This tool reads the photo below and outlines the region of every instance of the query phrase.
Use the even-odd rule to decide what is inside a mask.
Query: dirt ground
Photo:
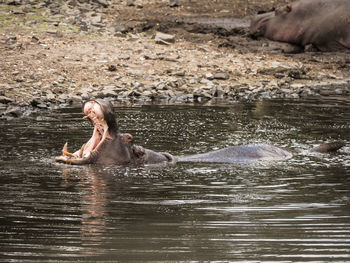
[[[287,98],[296,98],[312,96],[341,96],[346,100],[350,93],[350,53],[303,52],[299,47],[268,41],[264,39],[254,40],[249,35],[249,18],[258,12],[269,11],[287,1],[229,0],[128,0],[124,1],[90,0],[53,1],[21,0],[0,0],[0,113],[4,118],[21,116],[26,111],[36,109],[51,109],[97,97],[105,97],[121,101],[140,100],[147,101],[206,102],[221,99],[225,100]],[[158,32],[167,33],[161,36]]]

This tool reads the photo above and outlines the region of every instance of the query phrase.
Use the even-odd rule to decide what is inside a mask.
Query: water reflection
[[[82,168],[78,170],[70,167],[62,166],[62,179],[68,183],[70,177],[77,177],[80,183],[75,187],[78,189],[81,200],[81,228],[80,232],[82,237],[82,246],[97,246],[101,245],[104,236],[106,232],[106,210],[107,202],[106,193],[109,193],[106,189],[106,182],[101,174],[98,174],[96,169],[93,167]],[[96,254],[98,251],[90,251],[91,254]]]
[[[203,152],[231,145],[268,142],[277,146],[289,148],[297,154],[287,161],[229,165],[185,163],[158,167],[90,166],[72,166],[52,163],[52,157],[58,153],[67,138],[72,148],[79,148],[91,135],[91,124],[82,121],[80,109],[62,110],[45,118],[26,119],[0,122],[0,196],[0,261],[11,262],[91,261],[171,261],[290,262],[350,262],[350,147],[345,147],[339,154],[322,156],[309,154],[306,150],[323,141],[341,139],[350,143],[350,105],[343,101],[330,100],[321,104],[317,100],[244,103],[229,105],[203,106],[146,105],[135,107],[116,107],[121,131],[133,134],[140,145],[159,151],[168,151],[176,155],[182,155]]]

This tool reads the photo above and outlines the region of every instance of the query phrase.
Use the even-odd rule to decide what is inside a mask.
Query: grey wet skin
[[[300,0],[284,6],[276,8],[274,12],[269,12],[264,14],[258,15],[252,19],[250,29],[251,35],[257,37],[262,36],[271,40],[285,42],[305,46],[311,45],[322,51],[343,51],[350,52],[350,4],[349,0]]]
[[[129,134],[121,134],[118,127],[113,108],[111,103],[103,100],[98,99],[88,101],[83,104],[83,111],[86,119],[90,120],[94,127],[94,131],[90,140],[74,153],[69,153],[66,143],[62,151],[62,155],[55,158],[56,162],[81,165],[88,164],[116,164],[120,165],[133,164],[139,165],[146,164],[153,164],[181,162],[204,162],[223,163],[242,162],[264,160],[284,160],[293,157],[292,153],[277,147],[269,145],[252,145],[234,146],[215,151],[212,151],[207,153],[176,157],[166,152],[157,152],[134,144],[133,136]],[[322,144],[311,149],[311,152],[327,153],[336,151],[345,145],[342,141]]]
[[[88,164],[148,164],[174,161],[175,158],[171,155],[167,153],[158,153],[133,144],[133,137],[129,134],[121,134],[115,116],[112,104],[105,100],[98,99],[85,102],[82,107],[85,115],[84,119],[89,119],[94,127],[94,131],[90,140],[80,148],[82,149],[70,154],[68,151],[67,143],[63,146],[62,155],[55,158],[56,162],[81,165]]]

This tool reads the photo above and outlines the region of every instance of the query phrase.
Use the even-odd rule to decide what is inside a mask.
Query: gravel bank
[[[249,38],[241,24],[227,28],[210,23],[203,25],[203,19],[188,19],[188,14],[178,9],[187,7],[185,2],[163,1],[150,4],[145,1],[128,1],[115,3],[111,1],[100,0],[90,1],[18,1],[0,1],[0,24],[2,28],[0,38],[1,68],[0,83],[0,115],[4,118],[20,116],[27,110],[62,107],[91,98],[108,98],[121,101],[163,101],[181,103],[203,103],[214,100],[234,101],[248,99],[300,98],[314,96],[342,96],[346,98],[350,95],[350,55],[343,53],[330,53],[310,52],[293,54],[298,50],[292,47],[263,40],[258,41]],[[174,12],[173,16],[162,16],[161,20],[158,15],[151,12],[156,6],[158,12]],[[230,11],[208,13],[218,21],[218,15],[224,16],[231,15]],[[180,12],[189,22],[174,23],[174,17],[178,18]],[[124,10],[124,15],[116,16],[115,14]],[[142,14],[133,19],[135,12]],[[211,29],[203,33],[203,28]]]

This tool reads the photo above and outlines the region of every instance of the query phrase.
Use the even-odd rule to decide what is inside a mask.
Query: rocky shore
[[[50,109],[70,105],[91,98],[110,98],[116,101],[163,101],[180,103],[193,102],[203,103],[214,100],[233,101],[247,99],[299,98],[314,96],[337,96],[350,97],[350,54],[342,53],[300,52],[297,47],[270,42],[266,40],[252,40],[247,33],[247,17],[259,9],[256,5],[254,10],[241,8],[238,14],[233,4],[214,9],[210,6],[199,14],[193,12],[196,8],[185,1],[154,1],[134,0],[120,1],[94,0],[48,1],[26,0],[0,0],[0,114],[2,118],[19,117],[28,109]],[[202,0],[196,0],[195,4],[200,4]],[[260,5],[265,7],[263,0]]]

